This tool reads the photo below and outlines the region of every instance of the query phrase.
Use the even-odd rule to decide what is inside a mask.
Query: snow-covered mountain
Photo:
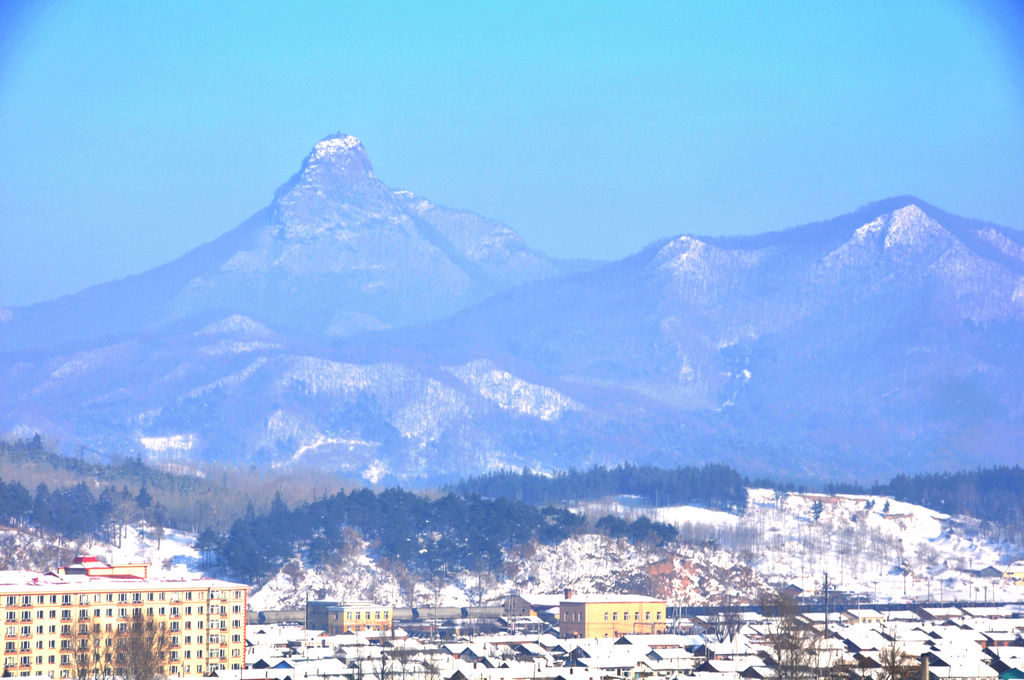
[[[1021,462],[1024,429],[1024,234],[948,214],[914,197],[894,197],[825,222],[747,237],[713,238],[685,235],[660,241],[621,261],[585,268],[545,258],[499,222],[441,207],[379,181],[359,140],[336,135],[320,141],[269,207],[219,239],[155,270],[51,302],[9,310],[0,319],[0,432],[29,435],[38,430],[67,446],[169,458],[331,467],[376,481],[413,478],[434,481],[506,466],[551,468],[631,461],[666,465],[722,460],[754,475],[878,479],[903,471]]]
[[[473,213],[445,208],[405,191],[392,190],[376,177],[364,146],[355,137],[336,134],[317,143],[294,176],[278,189],[271,204],[231,231],[162,267],[48,302],[5,310],[0,333],[0,349],[35,349],[119,334],[151,331],[178,320],[204,314],[211,317],[244,314],[300,335],[340,335],[437,319],[509,286],[562,273],[583,265],[557,261],[529,248],[520,236],[506,226]]]

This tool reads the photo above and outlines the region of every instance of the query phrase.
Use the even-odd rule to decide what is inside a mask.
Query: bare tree
[[[159,625],[150,617],[135,615],[126,627],[117,633],[114,646],[116,655],[115,667],[118,675],[128,680],[158,680],[166,675],[164,665],[170,645],[169,637],[163,627]]]
[[[895,636],[889,645],[880,650],[879,655],[880,672],[877,680],[908,680],[920,673],[920,666],[915,658],[904,651]]]
[[[776,680],[802,680],[821,677],[821,670],[819,666],[819,647],[821,635],[816,629],[799,618],[799,608],[794,597],[784,593],[770,593],[761,599],[762,613],[772,619],[767,628],[767,640],[776,671]]]
[[[392,651],[388,649],[382,651],[379,657],[371,661],[371,672],[373,680],[389,680],[393,674],[392,660],[388,654]]]

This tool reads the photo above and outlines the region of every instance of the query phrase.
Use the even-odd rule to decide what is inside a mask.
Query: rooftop
[[[119,591],[134,592],[143,587],[159,590],[183,590],[213,588],[218,589],[235,589],[248,588],[244,585],[216,579],[177,579],[143,578],[127,576],[90,576],[83,574],[67,574],[63,575],[17,570],[0,570],[0,595],[39,593],[64,593],[69,591],[84,593]]]
[[[561,603],[651,603],[665,604],[665,600],[637,594],[582,594],[573,596],[561,600]]]

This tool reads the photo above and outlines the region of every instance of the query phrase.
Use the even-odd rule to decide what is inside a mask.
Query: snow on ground
[[[323,599],[340,601],[367,600],[399,604],[403,601],[402,589],[395,574],[382,568],[364,553],[346,555],[328,567],[316,568],[307,567],[299,558],[293,559],[263,586],[251,592],[249,601],[250,607],[255,610],[273,610],[287,608],[301,608],[307,600]]]
[[[156,578],[181,579],[202,577],[201,558],[193,546],[195,539],[193,534],[166,529],[158,540],[157,533],[152,527],[141,525],[137,527],[125,526],[119,545],[104,542],[94,541],[82,544],[79,549],[81,553],[94,555],[108,563],[145,562],[150,564],[149,576]]]
[[[507,554],[505,572],[477,571],[450,572],[443,578],[410,574],[402,565],[371,559],[363,542],[351,541],[352,548],[336,555],[331,565],[314,569],[295,557],[267,582],[251,591],[250,606],[257,611],[302,607],[307,599],[374,600],[402,606],[468,605],[495,601],[511,591],[557,593],[569,586],[578,592],[642,592],[664,597],[677,606],[756,601],[762,592],[792,583],[810,592],[819,589],[826,571],[834,589],[862,594],[877,601],[1024,600],[1024,587],[973,573],[990,565],[1007,564],[1022,553],[1021,546],[996,544],[979,533],[980,523],[970,518],[952,517],[923,507],[876,496],[783,493],[752,488],[747,509],[740,515],[685,506],[658,508],[639,507],[629,499],[587,504],[575,509],[592,518],[613,512],[629,520],[642,514],[678,526],[681,542],[664,548],[591,534],[579,535],[552,546],[527,544]],[[49,569],[76,553],[89,553],[111,562],[150,562],[152,575],[164,578],[193,578],[205,575],[192,535],[167,529],[158,540],[157,530],[144,526],[124,528],[119,544],[96,542],[49,547],[41,537],[9,530],[0,536],[5,552],[22,556],[7,568]]]
[[[688,507],[629,509],[680,527],[685,541],[687,532],[697,538],[707,536],[714,546],[729,550],[739,560],[749,564],[766,579],[779,585],[792,583],[808,591],[820,589],[826,572],[835,589],[868,595],[879,601],[1017,599],[1024,598],[1024,589],[997,578],[981,578],[971,573],[991,565],[1007,564],[1022,547],[994,543],[979,534],[980,523],[970,518],[949,516],[924,507],[879,496],[781,493],[768,489],[750,489],[747,510],[740,516]]]

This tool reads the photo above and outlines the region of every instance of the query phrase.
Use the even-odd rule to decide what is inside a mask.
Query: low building
[[[141,635],[150,635],[159,648],[161,676],[198,677],[220,670],[241,670],[245,663],[247,585],[211,579],[164,579],[147,577],[148,565],[107,565],[94,558],[82,557],[65,567],[49,573],[18,571],[0,571],[0,618],[4,623],[3,675],[61,678],[127,674],[125,655],[117,650]]]
[[[510,616],[534,616],[539,617],[544,613],[557,608],[563,595],[557,594],[519,593],[514,592],[507,597],[504,603],[504,612]]]
[[[1002,573],[1002,577],[1018,585],[1024,585],[1024,561],[1017,561],[1006,567]]]
[[[336,601],[318,600],[306,602],[306,629],[326,631],[330,635],[369,631],[388,632],[393,629],[393,607],[364,601],[357,601],[341,603]]]
[[[560,619],[559,626],[561,638],[618,638],[624,635],[637,634],[659,634],[665,632],[666,620],[666,600],[635,594],[575,595],[567,590],[565,598],[559,602]]]

